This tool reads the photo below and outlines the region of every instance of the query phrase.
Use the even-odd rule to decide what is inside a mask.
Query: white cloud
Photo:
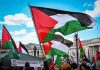
[[[38,38],[37,37],[36,32],[31,32],[26,34],[24,35],[26,36],[20,37],[19,36],[17,37],[18,36],[14,37],[16,36],[13,37],[17,44],[18,44],[20,40],[23,44],[34,43],[39,44]],[[55,33],[61,35],[66,39],[73,41],[74,41],[73,35],[75,34],[64,36],[60,33]]]
[[[11,32],[14,36],[19,35],[23,35],[27,33],[25,29],[22,29],[22,30]]]
[[[100,16],[100,7],[99,3],[100,5],[100,0],[96,0],[94,4],[94,9],[92,10],[86,10],[85,13],[88,14],[93,17],[97,17]]]
[[[89,7],[93,5],[91,4],[86,5]]]
[[[32,33],[29,33],[22,37],[14,37],[14,39],[16,42],[17,44],[20,40],[23,44],[33,43],[35,43],[39,44],[37,36],[35,32],[30,32]]]
[[[87,7],[89,7],[93,5],[89,3],[86,3],[82,6]]]
[[[82,5],[85,6],[83,7],[87,6],[87,3],[86,3]]]
[[[26,24],[27,27],[32,27],[33,29],[34,25],[32,19],[30,18],[28,22]]]
[[[0,24],[4,24],[13,25],[17,25],[26,24],[27,27],[33,27],[33,22],[31,18],[27,17],[28,16],[23,13],[19,13],[19,14],[12,15],[8,15],[4,17],[4,21],[0,21]]]

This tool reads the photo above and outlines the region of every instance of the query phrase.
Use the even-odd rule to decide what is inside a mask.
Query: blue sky
[[[70,11],[79,12],[83,12],[90,15],[91,16],[96,20],[96,25],[93,29],[81,31],[79,33],[79,37],[83,40],[91,39],[95,38],[100,37],[100,8],[99,3],[100,5],[100,0],[8,0],[10,1],[6,0],[0,0],[0,38],[1,40],[2,26],[4,24],[10,33],[11,35],[18,44],[18,41],[20,41],[25,44],[30,43],[38,43],[38,41],[34,26],[33,27],[33,22],[32,22],[30,10],[28,5],[31,4],[29,5],[35,6],[51,8],[63,10]],[[64,36],[66,39],[73,40],[73,35],[75,34],[71,34],[67,36]]]

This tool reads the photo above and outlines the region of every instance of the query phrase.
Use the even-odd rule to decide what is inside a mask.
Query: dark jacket
[[[44,70],[49,70],[49,67],[47,61],[45,59],[44,64]]]

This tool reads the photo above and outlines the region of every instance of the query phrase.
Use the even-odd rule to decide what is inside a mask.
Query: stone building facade
[[[88,56],[88,50],[90,54],[90,58],[94,57],[92,56],[96,57],[96,51],[99,51],[100,53],[100,38],[93,38],[95,39],[86,40],[82,41],[82,46],[85,51],[86,56]],[[69,55],[74,57],[75,59],[77,55],[76,51],[76,47],[75,42],[69,49]],[[78,50],[78,52],[79,52],[79,51]]]
[[[86,56],[88,56],[88,49],[90,52],[90,58],[91,58],[96,55],[96,51],[99,51],[100,53],[100,38],[93,38],[95,39],[86,40],[82,41],[82,45],[84,50],[85,50]],[[35,56],[34,51],[35,51],[34,48],[36,45],[36,56],[42,58],[43,57],[43,53],[42,49],[39,44],[34,44],[30,43],[26,45],[26,47],[28,50],[30,55]],[[77,55],[76,52],[76,47],[75,42],[69,49],[68,54],[74,57],[75,60]]]
[[[29,54],[33,56],[35,56],[41,58],[43,57],[43,53],[42,49],[39,44],[36,44],[30,43],[26,45],[25,45],[28,50]],[[35,48],[37,49],[34,49]],[[35,53],[34,54],[34,52],[35,52]]]

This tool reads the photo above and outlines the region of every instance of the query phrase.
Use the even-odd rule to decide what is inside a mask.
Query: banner
[[[30,67],[43,67],[43,61],[38,61],[34,60],[36,61],[32,60],[21,60],[11,59],[11,66],[15,66],[24,67],[25,66],[25,62],[29,62],[30,63]]]

